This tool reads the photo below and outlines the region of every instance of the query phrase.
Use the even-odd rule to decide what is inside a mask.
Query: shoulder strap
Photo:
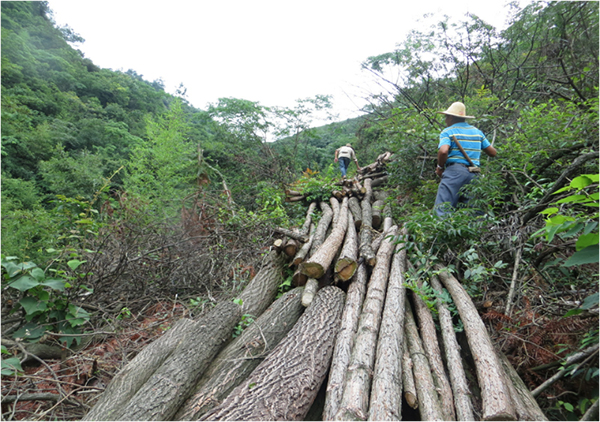
[[[455,135],[452,135],[452,138],[454,142],[455,142],[459,149],[471,166],[475,166],[471,159],[470,158],[467,154],[458,140]]]

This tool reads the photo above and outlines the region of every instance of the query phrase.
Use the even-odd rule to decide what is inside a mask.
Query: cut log
[[[284,191],[287,196],[302,196],[303,194],[302,192],[288,189],[287,189]]]
[[[339,216],[338,220],[331,233],[319,249],[314,252],[309,259],[301,263],[299,266],[300,271],[308,277],[318,279],[323,276],[335,257],[342,244],[348,224],[348,198],[344,198],[340,211],[338,212]]]
[[[303,294],[302,293],[302,298],[301,302],[304,307],[308,307],[312,302],[318,290],[319,286],[319,282],[313,278],[309,278],[306,283]]]
[[[332,194],[337,200],[342,200],[344,196],[346,196],[345,192],[343,191],[338,190],[334,190],[333,189]]]
[[[115,420],[133,421],[170,420],[188,397],[198,378],[209,365],[212,360],[227,341],[231,340],[233,328],[240,320],[242,315],[240,306],[232,302],[222,302],[209,313],[203,323],[193,327],[182,340],[180,345],[154,373],[115,417]]]
[[[275,250],[278,253],[282,251],[284,244],[284,239],[275,239],[273,243],[273,247]]]
[[[367,191],[361,203],[362,217],[362,223],[360,231],[360,242],[359,251],[360,257],[366,261],[368,265],[373,266],[376,264],[376,256],[371,246],[372,238],[372,217],[371,200],[372,192],[370,179],[366,179],[364,184]]]
[[[483,322],[468,294],[456,279],[452,276],[440,265],[436,265],[436,270],[440,271],[439,277],[442,282],[452,297],[464,326],[468,341],[475,363],[478,381],[481,391],[483,416],[483,420],[516,420],[515,408],[512,403],[508,389],[504,381],[503,371]]]
[[[403,344],[402,367],[402,384],[404,393],[404,397],[407,403],[411,408],[416,409],[418,408],[418,400],[414,378],[413,371],[413,365],[408,349],[408,345],[405,337],[404,336]]]
[[[263,265],[260,270],[241,293],[238,298],[242,301],[242,314],[249,314],[256,318],[262,314],[273,302],[277,294],[279,286],[283,281],[283,270],[285,263],[285,258],[283,254],[278,254],[272,251],[267,256]]]
[[[296,288],[286,293],[272,304],[254,323],[244,330],[242,334],[226,347],[215,359],[197,384],[193,394],[185,403],[175,416],[174,420],[197,420],[205,413],[219,405],[225,397],[249,375],[292,328],[304,310],[301,304],[301,299],[303,288]]]
[[[149,378],[165,361],[177,347],[185,333],[198,324],[202,324],[202,320],[197,322],[183,318],[175,323],[173,327],[156,340],[147,346],[130,362],[115,375],[90,411],[86,415],[82,420],[116,420],[117,415]]]
[[[361,206],[359,200],[355,197],[351,197],[349,200],[349,208],[352,213],[356,230],[359,231],[362,224],[362,211]]]
[[[309,235],[310,229],[312,225],[312,216],[316,207],[316,202],[311,202],[307,211],[305,220],[301,229],[300,230],[300,234],[305,236]]]
[[[518,420],[525,421],[544,421],[548,420],[535,399],[514,368],[502,352],[496,352],[499,358],[507,378],[507,384],[516,409]]]
[[[288,239],[283,248],[283,252],[289,257],[294,257],[299,249],[299,245],[297,240],[293,239]]]
[[[434,384],[439,395],[442,413],[444,420],[449,421],[456,419],[454,410],[452,390],[443,364],[434,320],[430,310],[421,297],[412,291],[412,301],[418,322],[419,330],[422,341],[423,347],[431,369]],[[419,288],[423,286],[422,280],[416,281]],[[408,268],[414,269],[410,263]]]
[[[386,204],[382,212],[383,220],[383,232],[387,231],[390,227],[394,225],[393,221],[392,216],[391,206],[388,204]]]
[[[317,225],[310,253],[312,255],[318,250],[325,240],[327,230],[332,221],[333,217],[333,211],[329,205],[323,201],[319,203],[322,211],[321,217]]]
[[[313,303],[300,318],[298,322],[267,358],[257,367],[246,381],[238,386],[223,402],[220,406],[205,414],[200,420],[303,420],[316,396],[329,368],[334,345],[341,318],[345,295],[342,290],[334,286],[328,286],[318,292]]]
[[[343,389],[343,394],[335,420],[366,420],[368,414],[369,394],[375,358],[375,353],[387,286],[391,258],[394,248],[394,243],[388,238],[382,243],[377,256],[377,263],[373,269],[360,318],[355,341]]]
[[[394,254],[391,266],[381,325],[377,345],[377,349],[369,409],[369,420],[376,421],[401,420],[402,390],[402,364],[404,332],[405,297],[404,276],[406,269],[406,250],[401,243],[399,251]]]
[[[432,421],[434,420],[443,421],[444,419],[438,394],[435,388],[430,366],[425,354],[423,347],[413,315],[412,308],[407,298],[405,302],[406,307],[404,329],[410,356],[413,364],[413,373],[418,400],[421,420],[426,421]]]
[[[357,268],[358,246],[357,239],[357,235],[352,215],[349,211],[348,213],[348,224],[343,246],[338,259],[334,267],[336,280],[347,281],[353,276]]]
[[[305,198],[305,196],[286,196],[285,199],[286,202],[299,202],[304,200]]]
[[[359,266],[357,271],[349,286],[340,329],[336,342],[326,392],[325,402],[322,420],[327,421],[333,420],[338,410],[343,391],[344,384],[344,380],[348,366],[356,333],[361,310],[366,292],[366,287],[368,279],[365,265],[364,263]]]
[[[380,201],[380,200],[385,202],[388,198],[390,194],[389,193],[388,191],[384,190],[374,190],[373,193],[373,200],[376,201]]]
[[[290,264],[290,266],[295,265],[293,266],[297,266],[305,260],[312,245],[313,240],[316,227],[314,224],[311,224],[309,234],[309,240],[303,244],[294,257],[294,258]]]
[[[304,243],[304,242],[308,241],[308,237],[304,235],[298,233],[292,230],[285,229],[285,228],[276,227],[271,230],[283,235],[297,240]]]
[[[375,229],[379,229],[381,225],[383,219],[382,214],[383,209],[385,205],[384,201],[380,200],[376,200],[372,205],[372,227]]]
[[[388,176],[383,176],[376,179],[373,179],[372,183],[372,187],[376,187],[384,185],[388,180]]]
[[[294,273],[292,277],[292,284],[297,287],[301,286],[305,286],[308,280],[308,277],[300,271],[299,267]]]
[[[330,205],[333,212],[332,226],[336,226],[339,217],[340,209],[340,204],[338,200],[334,197],[330,197]]]
[[[446,358],[453,394],[457,420],[466,421],[474,421],[473,406],[470,398],[471,396],[460,354],[460,347],[456,338],[451,314],[445,303],[441,298],[442,290],[442,286],[437,276],[431,277],[431,284],[433,288],[438,294],[436,302]]]

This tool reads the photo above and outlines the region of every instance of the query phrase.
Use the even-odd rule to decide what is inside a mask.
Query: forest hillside
[[[440,302],[448,307],[452,327],[460,340],[468,324],[452,291],[450,274],[468,294],[498,352],[503,354],[548,420],[598,420],[598,230],[599,178],[598,155],[599,2],[538,2],[514,9],[507,29],[500,31],[473,15],[456,22],[449,18],[412,32],[391,51],[365,57],[362,68],[387,91],[373,95],[363,117],[314,127],[315,115],[331,110],[331,98],[325,95],[299,100],[294,108],[268,106],[246,99],[224,98],[202,110],[189,105],[183,89],[174,95],[166,93],[161,80],[149,81],[132,69],[125,72],[99,68],[71,44],[82,39],[68,27],[57,27],[47,2],[2,2],[2,173],[1,177],[2,261],[2,414],[4,419],[79,420],[88,415],[117,374],[152,344],[164,344],[188,323],[222,311],[221,326],[229,342],[250,329],[263,311],[242,312],[247,296],[270,267],[275,287],[270,302],[310,287],[293,255],[285,258],[284,247],[300,248],[312,239],[310,226],[322,224],[325,245],[337,244],[334,257],[303,257],[327,261],[319,292],[304,313],[310,319],[319,307],[340,313],[320,322],[334,327],[344,305],[337,288],[350,298],[352,281],[336,279],[328,269],[349,234],[336,229],[341,214],[350,216],[350,198],[359,199],[369,211],[362,223],[371,230],[356,234],[361,251],[364,287],[378,272],[371,243],[383,248],[389,227],[382,221],[394,221],[394,240],[406,253],[400,289],[410,293],[412,307],[422,301],[438,330],[443,320]],[[482,160],[482,176],[465,188],[470,204],[441,219],[432,211],[439,181],[435,173],[439,135],[445,124],[438,113],[459,100],[499,154]],[[348,143],[353,145],[362,171],[352,165],[344,182],[333,158],[336,149]],[[474,373],[468,375],[476,417],[484,413]],[[298,413],[317,420],[325,414],[310,403]],[[332,347],[336,335],[323,337],[323,348]],[[405,406],[404,418],[423,417]],[[307,335],[302,325],[295,325],[299,338]],[[333,369],[324,364],[322,379]],[[225,313],[234,302],[240,309]]]

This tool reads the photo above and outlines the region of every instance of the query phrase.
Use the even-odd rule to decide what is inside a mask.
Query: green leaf
[[[597,292],[585,298],[581,306],[580,307],[585,310],[590,309],[596,306],[598,306],[599,302],[599,293]]]
[[[7,273],[9,278],[12,278],[19,274],[22,271],[21,266],[9,261],[3,261],[2,265],[5,269]]]
[[[50,278],[52,279],[47,279],[43,282],[39,284],[44,286],[49,287],[55,290],[61,291],[61,292],[65,290],[66,284],[65,280],[60,278]]]
[[[29,322],[22,326],[13,334],[13,338],[18,339],[16,338],[21,338],[33,340],[40,338],[46,331],[45,327],[36,324],[31,322]]]
[[[35,268],[30,271],[31,276],[37,280],[38,282],[42,282],[44,280],[45,276],[45,275],[44,271],[40,268]]]
[[[8,285],[23,292],[28,290],[39,285],[39,282],[32,277],[28,275],[23,275]]]
[[[553,207],[549,208],[548,208],[540,212],[540,214],[547,215],[551,215],[557,213],[559,210],[559,208]]]
[[[555,202],[558,204],[563,203],[579,203],[584,202],[589,200],[587,195],[584,195],[578,194],[576,195],[571,195]]]
[[[37,313],[45,311],[47,308],[47,303],[31,296],[27,296],[20,300],[19,303],[24,309],[27,315],[33,315]]]
[[[589,177],[588,176],[590,175],[581,175],[572,180],[570,184],[571,187],[580,190],[593,183],[593,180]]]
[[[78,260],[74,259],[76,260],[71,260],[67,262],[67,265],[74,271],[81,265],[88,261],[82,261]]]
[[[597,245],[599,242],[599,234],[597,233],[590,233],[586,235],[581,235],[578,239],[576,243],[576,250],[578,251],[592,245]]]
[[[597,263],[599,260],[599,248],[597,244],[595,245],[589,246],[581,250],[576,252],[565,262],[564,266],[568,267],[578,265],[593,263]]]
[[[18,372],[23,372],[19,358],[13,357],[12,358],[2,359],[1,362],[1,375],[11,376]]]

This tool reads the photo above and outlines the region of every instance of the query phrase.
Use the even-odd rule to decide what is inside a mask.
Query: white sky
[[[98,66],[115,70],[134,70],[150,82],[160,78],[164,81],[166,91],[173,93],[181,82],[187,89],[186,97],[193,106],[203,109],[223,96],[259,102],[263,106],[294,107],[296,100],[322,95],[332,95],[335,108],[341,119],[359,116],[359,108],[365,104],[362,98],[368,90],[367,73],[360,71],[360,63],[372,56],[392,51],[409,30],[417,27],[419,19],[426,13],[445,14],[460,17],[470,11],[495,27],[504,27],[507,13],[506,0],[368,0],[306,0],[302,1],[280,0],[119,0],[49,0],[57,25],[68,25],[86,41],[76,46]]]

